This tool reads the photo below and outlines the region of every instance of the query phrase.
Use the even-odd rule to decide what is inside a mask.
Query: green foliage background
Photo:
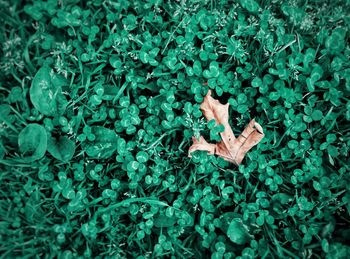
[[[350,126],[350,48],[349,44],[350,4],[348,0],[331,1],[225,0],[149,0],[145,1],[103,0],[86,1],[70,0],[27,1],[0,1],[0,253],[3,258],[21,257],[68,258],[152,258],[161,257],[186,258],[350,258],[350,177],[349,171]],[[264,127],[265,138],[249,152],[241,165],[237,167],[217,157],[198,151],[189,159],[187,152],[192,136],[204,135],[213,142],[220,140],[221,127],[205,122],[199,107],[209,88],[221,103],[230,103],[230,122],[237,135],[253,117]]]

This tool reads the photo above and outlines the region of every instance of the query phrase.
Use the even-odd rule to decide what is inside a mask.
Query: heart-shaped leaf
[[[70,161],[70,160],[73,156],[75,152],[75,143],[66,136],[62,136],[58,140],[53,137],[49,138],[48,140],[48,144],[47,149],[50,154],[57,159],[66,162]]]
[[[204,70],[203,75],[206,78],[218,77],[219,75],[219,66],[217,62],[213,61],[214,62],[211,62],[209,66],[209,70]]]
[[[174,56],[169,56],[165,58],[165,64],[170,70],[174,70],[175,68],[176,62],[177,64],[177,58]]]

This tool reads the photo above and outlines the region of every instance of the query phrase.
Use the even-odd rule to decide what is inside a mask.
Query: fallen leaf
[[[194,137],[192,138],[193,144],[189,149],[189,157],[191,157],[191,153],[197,150],[206,151],[211,155],[215,154],[234,164],[239,165],[243,160],[245,155],[251,148],[259,143],[264,136],[262,128],[253,118],[249,123],[240,136],[236,138],[229,123],[229,111],[228,113],[229,104],[222,104],[211,96],[211,91],[209,90],[200,107],[204,115],[208,121],[214,119],[217,124],[222,124],[225,128],[224,132],[220,133],[222,139],[223,140],[215,144],[209,144],[201,135],[199,141]]]
[[[189,152],[190,153],[197,150],[206,151],[208,151],[211,155],[215,154],[215,149],[216,145],[214,144],[210,144],[202,137],[204,136],[200,136],[200,139],[198,140],[194,137],[192,137],[193,143],[194,144],[190,147]]]

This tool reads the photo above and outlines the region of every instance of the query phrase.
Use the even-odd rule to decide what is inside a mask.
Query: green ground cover
[[[350,158],[350,47],[349,42],[350,0],[284,0],[143,0],[128,1],[122,0],[52,0],[42,1],[0,0],[0,257],[5,258],[249,258],[350,258]],[[221,140],[222,125],[205,121],[200,106],[209,89],[222,104],[229,103],[229,122],[237,136],[253,117],[263,128],[265,135],[259,144],[251,149],[239,166],[202,151],[195,151],[190,159],[188,152],[193,136],[215,143]]]

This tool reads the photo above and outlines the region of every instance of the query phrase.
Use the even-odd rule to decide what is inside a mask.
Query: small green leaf
[[[196,76],[200,76],[201,75],[203,70],[202,69],[201,62],[197,60],[196,60],[193,65],[193,71]]]
[[[260,226],[264,225],[265,221],[264,215],[259,215],[256,220],[256,224]]]
[[[168,56],[164,58],[165,64],[170,70],[175,70],[176,67],[175,67],[177,63],[177,58],[174,56]]]
[[[145,64],[147,64],[149,60],[149,55],[145,52],[141,51],[143,52],[140,52],[140,60]]]
[[[321,66],[317,64],[316,64],[313,69],[311,73],[311,78],[312,82],[316,82],[316,81],[320,80],[323,74],[323,70]]]
[[[269,99],[273,101],[277,101],[280,97],[280,93],[278,92],[270,92],[269,97]]]
[[[154,58],[159,54],[160,50],[159,48],[153,48],[149,53],[149,55],[153,58]]]
[[[139,163],[138,161],[130,161],[127,166],[127,170],[131,172],[137,171],[137,168],[138,170],[140,164]]]
[[[311,115],[312,119],[315,121],[319,121],[323,118],[323,114],[322,111],[318,110],[314,110]]]
[[[254,87],[258,87],[262,86],[263,82],[262,81],[259,77],[256,77],[252,80],[251,85]]]
[[[238,104],[242,104],[246,103],[248,99],[246,95],[243,93],[242,93],[238,95],[237,100]]]
[[[304,54],[304,59],[303,61],[305,66],[312,62],[314,60],[316,53],[316,51],[314,49],[310,48],[309,47],[306,51],[305,56]]]
[[[118,56],[114,55],[109,59],[109,61],[110,63],[113,68],[120,68],[122,65],[123,64]]]
[[[247,9],[250,12],[254,13],[258,11],[260,7],[259,8],[259,4],[256,1],[252,0],[241,0],[240,2],[243,8]]]
[[[145,152],[145,151],[141,151],[137,153],[136,158],[138,162],[142,163],[146,163],[148,161],[149,157],[148,153]]]
[[[322,250],[326,253],[330,252],[329,251],[329,243],[327,239],[323,239],[321,243],[322,247]]]

